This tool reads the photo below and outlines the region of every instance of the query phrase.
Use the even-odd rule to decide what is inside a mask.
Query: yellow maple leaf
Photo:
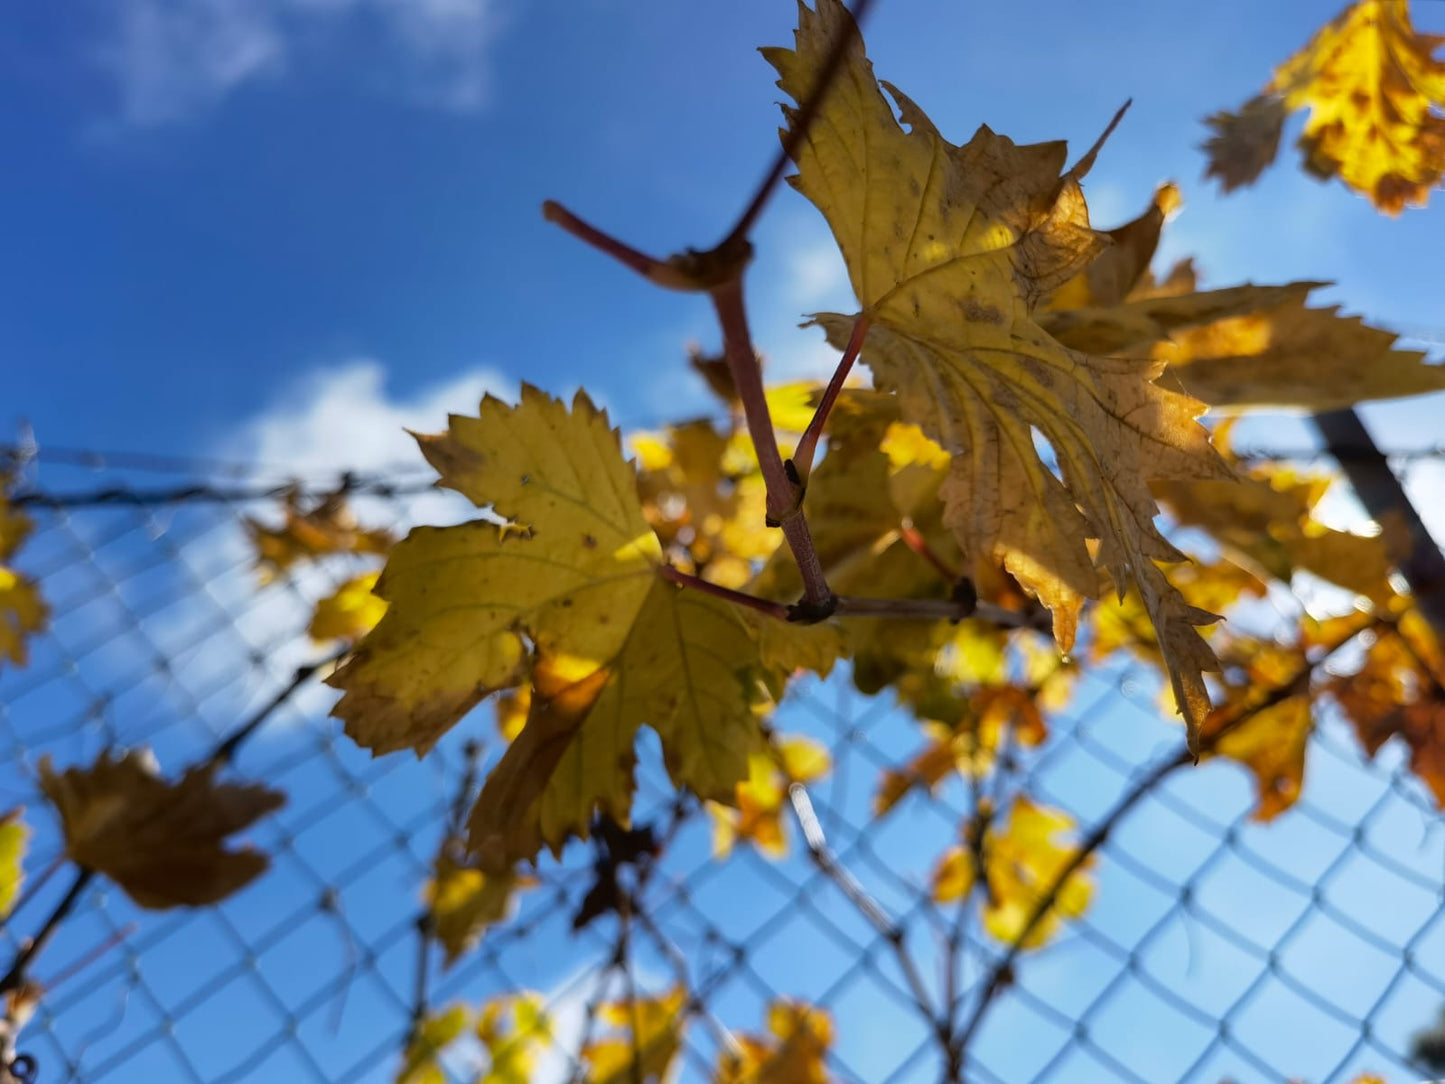
[[[1092,854],[1075,868],[1076,850],[1059,842],[1058,837],[1074,828],[1073,818],[1061,811],[1037,805],[1022,795],[1015,800],[1005,828],[989,827],[984,840],[986,896],[981,914],[986,932],[1003,943],[1029,949],[1040,947],[1056,933],[1063,918],[1081,916],[1091,903],[1093,888],[1086,873],[1093,864]],[[945,903],[966,897],[976,884],[977,872],[973,851],[955,846],[946,851],[933,871],[932,894],[936,902]],[[1034,912],[1052,892],[1051,906],[1025,936]]]
[[[536,882],[511,870],[489,874],[458,859],[455,852],[460,849],[448,842],[438,851],[431,876],[424,889],[423,898],[429,909],[434,934],[445,951],[445,966],[449,967],[474,946],[489,927],[508,918],[512,912],[517,890],[533,886]]]
[[[395,1079],[395,1084],[447,1084],[449,1077],[440,1062],[440,1055],[466,1031],[469,1015],[466,1007],[460,1004],[454,1004],[423,1017],[415,1026],[403,1052],[402,1064]]]
[[[739,839],[749,841],[770,858],[782,858],[788,853],[788,838],[782,817],[790,783],[809,783],[821,778],[831,770],[831,758],[826,747],[812,739],[795,735],[777,737],[769,750],[755,752],[749,757],[749,776],[737,784],[734,808],[710,801],[706,806],[714,824],[714,857],[726,859]]]
[[[8,659],[14,666],[25,666],[28,660],[27,638],[45,630],[49,620],[49,611],[35,582],[9,567],[9,563],[31,533],[33,525],[29,518],[14,508],[5,498],[4,490],[9,480],[5,474],[0,473],[0,663]]]
[[[1061,175],[1067,148],[1061,143],[1020,146],[983,126],[966,146],[949,144],[913,102],[889,84],[902,126],[880,90],[846,11],[838,0],[819,0],[816,12],[801,8],[795,50],[766,50],[786,93],[805,101],[824,57],[840,34],[852,34],[839,76],[797,152],[796,186],[823,211],[840,246],[868,328],[862,354],[881,389],[898,394],[902,415],[954,456],[942,493],[946,521],[971,555],[1000,563],[1051,610],[1060,647],[1071,646],[1083,600],[1099,594],[1100,579],[1085,539],[1100,538],[1099,559],[1118,585],[1135,582],[1158,629],[1176,695],[1193,736],[1210,705],[1201,672],[1215,663],[1196,627],[1215,618],[1185,605],[1153,562],[1184,559],[1156,528],[1151,478],[1228,476],[1196,419],[1203,405],[1153,383],[1163,366],[1149,359],[1088,356],[1064,347],[1038,324],[1033,311],[1042,300],[1088,265],[1109,241],[1090,228],[1079,181],[1095,152]],[[841,348],[857,318],[825,313],[814,318]],[[1035,430],[1049,442],[1061,470],[1056,476],[1034,446]]]
[[[1292,648],[1251,639],[1234,642],[1222,653],[1228,680],[1221,703],[1206,720],[1202,736],[1210,756],[1228,757],[1246,767],[1255,775],[1258,798],[1253,818],[1266,823],[1297,802],[1302,786],[1307,747],[1314,725],[1309,677],[1311,670],[1303,644]]]
[[[635,477],[605,416],[580,393],[571,408],[528,386],[515,408],[488,397],[476,417],[453,416],[448,433],[418,440],[446,484],[510,522],[477,521],[447,528],[418,528],[394,548],[375,590],[391,606],[330,683],[345,692],[334,710],[354,739],[377,754],[410,747],[421,755],[486,694],[529,683],[527,720],[489,776],[469,820],[470,848],[488,872],[500,872],[547,844],[557,852],[571,835],[585,836],[595,810],[626,824],[631,806],[634,739],[640,724],[658,732],[673,779],[705,798],[730,801],[759,737],[754,710],[768,666],[754,624],[727,601],[679,587],[661,575],[662,547],[644,515]]]
[[[1271,305],[1263,294],[1254,310],[1177,330],[1153,347],[1151,355],[1169,366],[1166,376],[1176,378],[1189,393],[1217,408],[1284,407],[1318,412],[1346,407],[1360,402],[1399,398],[1445,390],[1445,365],[1429,364],[1422,352],[1394,349],[1396,334],[1369,326],[1358,317],[1339,316],[1338,306],[1306,309],[1303,294],[1297,293]]]
[[[834,1038],[834,1029],[831,1017],[826,1011],[794,1000],[779,998],[770,1004],[767,1014],[768,1033],[764,1035],[740,1034],[736,1050],[723,1052],[720,1056],[716,1084],[828,1084],[826,1058]]]
[[[687,991],[680,986],[659,997],[604,1003],[597,1014],[604,1024],[624,1034],[591,1042],[584,1046],[581,1056],[587,1067],[586,1084],[660,1084],[667,1078],[670,1067],[679,1050],[686,1020],[684,1010],[687,1003]]]
[[[346,501],[345,489],[340,489],[321,498],[306,508],[300,490],[293,487],[284,494],[282,525],[276,528],[251,517],[244,519],[244,526],[257,552],[257,568],[262,584],[268,583],[296,563],[342,553],[385,555],[395,541],[389,530],[361,528]]]
[[[477,1079],[476,1084],[530,1084],[540,1055],[552,1038],[552,1024],[539,994],[525,991],[519,993],[499,996],[488,1001],[479,1012],[474,1032],[487,1051],[488,1063],[486,1071]]]
[[[21,817],[22,810],[18,807],[0,816],[0,921],[8,915],[17,898],[24,879],[23,859],[30,831]]]
[[[262,785],[218,783],[214,764],[188,770],[177,784],[162,779],[151,754],[134,750],[118,758],[106,751],[89,768],[73,767],[56,774],[47,756],[39,761],[40,787],[61,817],[67,856],[78,865],[109,877],[143,908],[154,909],[212,904],[226,898],[262,874],[270,863],[265,855],[249,847],[227,850],[226,839],[284,804],[285,796]]]
[[[1179,209],[1183,197],[1174,183],[1165,183],[1156,190],[1149,206],[1141,216],[1119,227],[1105,232],[1112,242],[1080,272],[1051,295],[1044,304],[1049,308],[1070,310],[1091,307],[1116,305],[1130,295],[1148,270],[1166,220]]]
[[[1338,175],[1347,186],[1369,197],[1378,209],[1396,215],[1408,204],[1423,205],[1445,172],[1445,119],[1437,111],[1445,107],[1445,64],[1432,56],[1445,38],[1415,33],[1411,24],[1407,0],[1360,0],[1320,30],[1304,48],[1278,68],[1267,91],[1282,96],[1288,110],[1311,109],[1300,140],[1307,170],[1322,179]]]
[[[1316,33],[1307,44],[1277,69],[1263,93],[1248,101],[1239,113],[1218,112],[1205,121],[1216,132],[1204,146],[1210,158],[1209,175],[1219,175],[1225,191],[1252,183],[1275,158],[1283,119],[1290,111],[1310,110],[1299,143],[1306,171],[1324,180],[1337,176],[1350,188],[1368,197],[1378,209],[1394,216],[1411,204],[1424,205],[1445,171],[1445,63],[1433,56],[1445,38],[1414,32],[1407,0],[1358,0]]]
[[[372,592],[380,573],[372,572],[357,576],[341,584],[328,596],[317,602],[308,631],[309,637],[318,644],[333,640],[355,641],[367,634],[380,620],[386,609],[386,602]]]

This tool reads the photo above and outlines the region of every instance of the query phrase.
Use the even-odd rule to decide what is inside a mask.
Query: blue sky
[[[659,254],[719,239],[775,150],[778,92],[756,46],[789,42],[795,8],[782,0],[749,0],[708,6],[640,0],[79,0],[17,7],[0,39],[0,139],[12,151],[0,176],[0,440],[29,423],[42,445],[234,456],[297,468],[417,464],[402,427],[440,428],[445,414],[526,379],[560,393],[583,383],[626,424],[651,425],[710,405],[683,365],[686,343],[717,341],[705,300],[657,291],[542,221],[539,203],[552,197],[639,247]],[[1335,8],[1312,0],[1221,0],[1204,6],[1142,2],[879,0],[866,36],[878,73],[904,88],[958,142],[982,122],[1020,141],[1065,138],[1082,151],[1127,97],[1135,104],[1085,184],[1098,226],[1133,218],[1163,179],[1181,183],[1186,209],[1168,230],[1160,262],[1192,254],[1212,285],[1328,278],[1338,284],[1322,297],[1386,325],[1445,340],[1440,270],[1445,218],[1437,206],[1389,221],[1343,189],[1303,177],[1289,145],[1259,186],[1224,199],[1202,181],[1202,115],[1240,104]],[[818,333],[794,328],[804,312],[851,304],[824,223],[796,193],[781,192],[760,225],[749,296],[756,337],[775,374],[825,374],[832,365]],[[1389,448],[1438,442],[1438,401],[1367,412]],[[226,606],[240,608],[251,584],[236,537],[227,535],[198,562]],[[1122,865],[1105,868],[1119,886],[1098,914],[1100,929],[1142,921],[1146,891]],[[249,641],[264,644],[305,617],[269,604],[249,611]],[[1182,849],[1158,810],[1137,845],[1158,862]],[[241,691],[257,698],[310,649],[291,644]],[[1044,1051],[1008,1045],[1016,1026],[1003,1019],[985,1055],[1000,1068]],[[1060,774],[1053,800],[1095,813],[1105,794]],[[191,659],[190,682],[219,676],[238,648],[230,640]],[[928,857],[905,849],[920,812],[902,810],[894,823],[895,851],[924,875]],[[1087,983],[1099,965],[1037,975],[1059,998]],[[1257,427],[1258,444],[1302,445],[1308,433],[1284,419]],[[1402,1034],[1433,1011],[1434,992],[1420,991],[1389,1025]],[[1209,800],[1226,822],[1248,805],[1238,777]],[[1227,945],[1219,945],[1196,993],[1228,987]],[[1445,32],[1445,4],[1418,3],[1421,28]],[[1120,742],[1129,757],[1174,733],[1155,728]],[[1264,1035],[1292,1071],[1313,1052]],[[169,615],[161,648],[188,646],[186,624]],[[205,723],[221,728],[241,701],[221,700]],[[1162,1073],[1169,1051],[1142,1052],[1138,1064]],[[913,732],[895,721],[890,740],[906,751]],[[867,792],[836,801],[861,818]],[[869,1066],[866,1035],[849,1052]],[[1248,1066],[1225,1060],[1221,1066],[1249,1081]],[[265,912],[258,896],[237,913]],[[106,666],[133,660],[127,645]]]
[[[755,46],[789,41],[793,5],[761,0],[709,7],[658,2],[525,4],[511,0],[110,0],[20,7],[0,44],[0,136],[14,151],[0,180],[0,352],[8,379],[0,426],[28,420],[44,443],[193,452],[223,444],[243,422],[299,398],[310,377],[369,357],[385,368],[385,395],[403,401],[482,369],[560,389],[585,382],[627,420],[654,421],[700,392],[679,364],[686,340],[715,341],[703,300],[652,291],[541,220],[539,202],[554,197],[640,247],[661,253],[717,239],[774,150],[778,92]],[[1063,137],[1084,148],[1125,98],[1136,103],[1087,183],[1096,222],[1106,226],[1136,214],[1161,179],[1181,182],[1187,206],[1166,237],[1164,258],[1194,254],[1212,284],[1316,277],[1340,283],[1328,296],[1392,326],[1435,329],[1444,220],[1433,210],[1388,221],[1338,186],[1313,183],[1294,168],[1291,150],[1257,188],[1221,200],[1201,180],[1201,115],[1242,102],[1331,10],[1317,2],[1235,0],[1193,8],[1126,1],[1084,9],[1061,0],[985,5],[892,0],[881,4],[867,36],[879,74],[903,85],[956,140],[983,122],[1022,141]],[[817,332],[793,329],[800,313],[850,301],[821,219],[791,191],[777,198],[761,227],[750,293],[758,340],[780,371],[818,370],[826,363]],[[1417,21],[1445,30],[1445,10],[1425,3]],[[337,449],[336,459],[369,458],[366,448]]]

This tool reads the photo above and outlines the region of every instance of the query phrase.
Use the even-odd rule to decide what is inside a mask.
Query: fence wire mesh
[[[476,712],[421,763],[405,754],[372,759],[325,717],[335,694],[310,681],[278,708],[237,755],[236,772],[287,792],[289,804],[251,833],[273,860],[269,874],[217,908],[151,914],[100,881],[90,886],[35,968],[47,992],[20,1041],[43,1081],[344,1082],[393,1080],[416,1008],[528,989],[544,996],[554,1022],[552,1045],[533,1079],[568,1080],[604,999],[684,984],[690,992],[680,1078],[711,1080],[720,1050],[736,1033],[761,1031],[769,1003],[783,995],[826,1008],[836,1029],[827,1064],[834,1079],[871,1083],[940,1080],[944,1059],[901,957],[918,960],[924,994],[938,1004],[949,984],[940,964],[957,915],[930,898],[929,871],[971,810],[963,784],[915,792],[883,818],[870,808],[879,775],[918,752],[918,726],[887,697],[862,697],[842,674],[793,689],[773,726],[827,743],[834,771],[809,790],[820,830],[846,878],[822,870],[792,824],[789,855],[773,861],[742,845],[726,863],[713,858],[710,820],[672,792],[657,749],[644,738],[635,821],[655,825],[668,844],[641,883],[626,937],[616,915],[572,928],[592,881],[593,852],[580,844],[540,867],[516,914],[447,972],[418,951],[421,892],[466,764],[469,738],[499,751],[487,709]],[[1042,950],[1020,954],[966,1052],[964,1078],[984,1084],[1059,1081],[1346,1081],[1368,1071],[1393,1081],[1430,1077],[1413,1041],[1445,1000],[1445,837],[1433,802],[1392,745],[1371,761],[1341,719],[1319,719],[1298,806],[1269,825],[1252,822],[1252,780],[1227,760],[1182,764],[1179,728],[1159,711],[1156,679],[1139,666],[1114,664],[1088,671],[1041,749],[1016,753],[1012,771],[1027,793],[1076,817],[1081,838],[1098,837],[1094,904]],[[355,570],[344,558],[258,588],[243,518],[271,514],[285,476],[264,467],[56,453],[26,467],[26,510],[37,525],[23,567],[42,584],[54,614],[27,667],[0,672],[0,803],[26,805],[33,828],[27,900],[0,935],[7,958],[67,889],[65,874],[43,877],[63,848],[34,781],[39,757],[85,763],[107,748],[149,745],[168,772],[195,762],[326,653],[304,635],[316,597]],[[363,522],[397,527],[465,518],[466,511],[410,469],[345,480]],[[969,926],[958,989],[966,1016],[1005,949]],[[1408,483],[1441,469],[1436,454],[1401,462]],[[843,887],[852,877],[886,917],[873,923]],[[474,1080],[473,1050],[449,1053],[451,1079]],[[303,480],[308,493],[334,490],[335,476]]]

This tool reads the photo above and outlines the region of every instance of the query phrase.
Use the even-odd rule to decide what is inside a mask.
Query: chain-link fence
[[[1412,1042],[1445,1000],[1445,837],[1433,802],[1391,745],[1370,761],[1341,719],[1318,719],[1299,804],[1267,826],[1252,822],[1253,782],[1237,763],[1180,757],[1181,730],[1158,710],[1157,678],[1130,663],[1086,670],[1041,748],[1014,752],[1006,774],[1036,800],[1068,811],[1095,852],[1093,904],[1044,947],[1014,956],[930,894],[930,871],[974,806],[964,782],[913,792],[884,817],[872,813],[879,775],[918,753],[919,726],[888,697],[861,697],[843,673],[793,689],[772,726],[827,743],[833,771],[796,798],[810,840],[791,822],[789,854],[773,860],[744,843],[725,862],[714,858],[711,819],[672,791],[655,744],[643,738],[635,822],[654,826],[660,854],[624,873],[636,894],[622,913],[578,921],[603,859],[587,844],[543,863],[512,916],[448,971],[419,930],[422,886],[467,770],[469,740],[499,751],[487,708],[473,714],[420,763],[407,754],[370,759],[325,716],[335,694],[295,674],[328,656],[304,635],[316,597],[354,569],[345,557],[259,587],[242,518],[271,514],[285,478],[260,466],[48,453],[25,468],[26,511],[37,523],[23,567],[43,585],[53,616],[27,667],[0,672],[0,805],[23,804],[33,828],[25,899],[0,938],[7,959],[69,889],[57,828],[34,784],[38,757],[86,763],[106,748],[149,745],[168,772],[198,761],[252,716],[265,720],[236,754],[235,773],[286,791],[289,804],[250,833],[273,860],[266,876],[216,908],[150,914],[101,881],[88,885],[31,972],[46,990],[20,1042],[43,1081],[391,1081],[418,1010],[527,988],[548,1002],[553,1040],[533,1079],[568,1080],[581,1045],[604,1031],[603,1001],[685,986],[689,992],[680,1079],[705,1081],[739,1035],[763,1032],[768,1005],[782,995],[823,1008],[832,1019],[828,1072],[842,1081],[934,1081],[948,1069],[936,1019],[955,1000],[954,1034],[969,1034],[961,1076],[972,1082],[1346,1081],[1368,1071],[1399,1082],[1430,1077],[1430,1067],[1411,1061]],[[467,514],[415,471],[343,479],[364,522],[400,526]],[[456,1080],[472,1080],[475,1051],[461,1043],[445,1059]],[[303,480],[305,492],[333,491],[336,477]],[[1406,463],[1406,473],[1438,469],[1435,456]],[[948,975],[949,943],[961,946],[961,968]]]

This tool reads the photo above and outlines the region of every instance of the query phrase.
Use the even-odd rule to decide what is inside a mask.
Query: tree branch
[[[808,98],[795,113],[792,123],[783,138],[782,145],[768,172],[725,240],[723,246],[745,239],[775,189],[790,161],[794,159],[839,71],[850,44],[861,37],[858,28],[865,18],[872,0],[857,0],[852,15],[853,25],[833,42],[818,79]]]
[[[804,488],[797,474],[786,469],[778,448],[757,358],[752,345],[744,303],[741,277],[713,288],[711,294],[723,336],[724,351],[742,406],[766,487],[769,523],[781,527],[802,576],[807,604],[825,616],[831,609],[833,597],[801,508]]]

